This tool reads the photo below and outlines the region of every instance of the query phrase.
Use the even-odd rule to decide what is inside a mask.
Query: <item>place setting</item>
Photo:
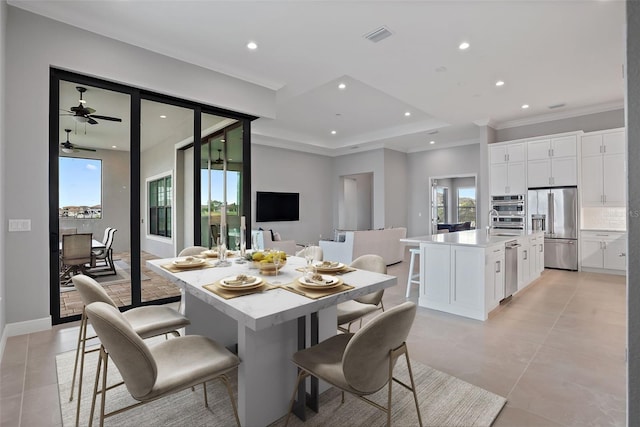
[[[273,289],[277,287],[268,283],[262,278],[258,276],[243,274],[239,274],[237,275],[229,276],[207,285],[203,285],[204,288],[225,299],[229,299],[261,292]]]
[[[179,258],[174,260],[170,263],[162,265],[161,267],[173,273],[200,269],[211,268],[215,267],[205,259],[201,257],[190,256]]]
[[[282,287],[289,291],[312,299],[316,299],[348,290],[353,289],[353,286],[345,284],[342,278],[327,274],[322,274],[316,271],[315,267],[305,270],[305,274],[297,278],[292,282]]]
[[[317,272],[322,274],[323,273],[338,275],[344,274],[350,272],[357,270],[343,263],[335,261],[318,261],[309,263],[309,260],[307,260],[309,265]],[[301,272],[305,272],[307,267],[302,267],[296,270]]]

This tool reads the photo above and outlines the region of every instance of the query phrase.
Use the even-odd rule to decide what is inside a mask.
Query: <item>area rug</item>
[[[457,426],[491,426],[507,399],[412,360],[412,367],[417,388],[422,418],[424,426],[450,427]],[[186,390],[106,419],[104,425],[111,426],[234,426],[235,422],[226,390],[220,381],[207,384],[209,408],[205,408],[201,386],[196,387],[195,392]],[[288,423],[292,426],[315,426],[328,425],[351,426],[384,426],[387,419],[381,411],[349,395],[345,395],[345,403],[341,404],[340,392],[333,387],[320,395],[320,412],[316,414],[307,408],[307,421],[303,422],[293,415]],[[67,352],[56,356],[59,396],[64,427],[72,427],[75,422],[76,400],[69,402],[69,396],[75,352]],[[393,390],[393,407],[392,422],[393,426],[418,426],[417,416],[412,394],[396,384]],[[95,371],[98,356],[97,352],[87,355],[81,404],[80,425],[88,425]],[[107,392],[106,412],[134,403],[125,386]],[[405,360],[399,360],[395,369],[396,377],[409,384]],[[109,384],[120,382],[120,376],[114,364],[109,363]],[[371,397],[375,401],[386,406],[386,388]],[[230,377],[237,400],[237,379],[235,374]],[[271,425],[280,427],[284,425],[284,418]],[[94,419],[94,425],[99,425],[97,415]],[[100,402],[98,397],[96,412]]]
[[[113,285],[118,284],[131,282],[131,268],[129,264],[120,260],[115,260],[114,262],[116,274],[95,275],[94,279],[103,286]],[[61,286],[59,291],[64,292],[74,291],[75,289],[71,281],[68,286]],[[142,273],[141,274],[141,281],[149,280],[151,278]]]

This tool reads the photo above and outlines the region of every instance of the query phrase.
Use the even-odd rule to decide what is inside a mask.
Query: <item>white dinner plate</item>
[[[218,251],[216,250],[206,250],[200,253],[202,254],[200,255],[208,257],[217,258],[218,256]],[[230,251],[227,251],[227,257],[228,257],[234,253]]]
[[[345,266],[345,264],[338,262],[332,262],[328,263],[324,262],[317,262],[313,264],[317,271],[324,272],[333,272],[342,270]]]
[[[179,268],[191,268],[198,267],[204,265],[206,261],[205,260],[201,258],[188,257],[186,258],[175,260],[173,262],[173,266]]]
[[[241,283],[237,282],[237,276],[231,276],[220,280],[220,286],[226,289],[237,290],[247,290],[257,288],[263,284],[263,279],[259,277],[253,276],[247,276],[247,280]]]
[[[323,281],[325,283],[319,283],[307,280],[304,276],[299,278],[298,281],[301,286],[311,289],[327,289],[332,288],[338,286],[342,284],[342,280],[336,277],[328,275],[322,275]]]

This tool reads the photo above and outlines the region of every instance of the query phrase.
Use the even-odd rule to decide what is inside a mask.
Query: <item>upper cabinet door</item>
[[[523,162],[525,158],[525,148],[524,150],[525,144],[523,143],[517,143],[513,144],[506,145],[507,151],[507,160],[510,162]]]
[[[537,160],[548,159],[550,156],[550,139],[542,139],[544,140],[529,141],[527,144],[527,157],[529,161],[533,160]],[[531,186],[531,184],[528,185]]]
[[[507,166],[506,162],[501,164],[492,164],[490,167],[490,190],[492,196],[501,195],[506,195],[508,188],[508,175]]]
[[[602,134],[597,134],[595,135],[583,135],[581,139],[582,155],[584,157],[588,156],[601,155],[602,153],[602,144],[603,138]]]
[[[505,145],[493,146],[493,144],[489,147],[490,151],[490,160],[491,164],[499,164],[507,162],[507,146]]]
[[[625,131],[620,131],[606,134],[603,134],[603,154],[625,154],[626,148]]]
[[[567,137],[553,138],[551,141],[551,157],[568,157],[577,155],[577,135],[565,136]]]
[[[507,167],[508,185],[507,194],[526,194],[526,179],[524,162],[510,162]]]
[[[528,161],[527,172],[527,182],[529,188],[543,187],[547,187],[552,184],[550,180],[551,172],[550,163],[548,159],[544,159],[542,160],[538,160]]]
[[[570,186],[577,185],[577,161],[576,157],[564,157],[556,158],[554,157],[551,161],[551,169],[552,173],[551,178],[551,186]]]

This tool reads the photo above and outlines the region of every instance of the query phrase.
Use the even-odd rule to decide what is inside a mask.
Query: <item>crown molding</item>
[[[498,130],[523,126],[558,120],[581,116],[591,114],[595,114],[624,108],[624,102],[620,101],[592,106],[579,108],[563,111],[538,115],[525,118],[495,123],[494,129]]]
[[[420,152],[436,150],[441,149],[446,149],[461,146],[471,145],[475,144],[479,144],[479,139],[468,139],[437,145],[439,144],[430,145],[423,147],[415,148],[411,148],[406,151],[408,154]]]

